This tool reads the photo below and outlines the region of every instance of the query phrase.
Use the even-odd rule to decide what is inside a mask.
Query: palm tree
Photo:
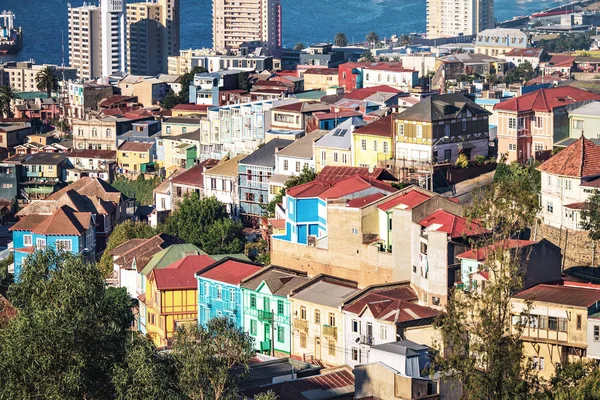
[[[344,33],[341,32],[336,34],[334,41],[335,46],[342,47],[344,47],[348,45],[348,40],[345,33]]]
[[[7,85],[3,86],[0,86],[0,115],[5,116],[8,118],[12,118],[14,114],[13,114],[11,106],[12,102],[17,97],[13,85]]]
[[[372,45],[373,46],[377,41],[378,43],[379,39],[378,35],[374,32],[373,31],[369,33],[368,33],[366,37],[366,41],[367,43]]]
[[[300,51],[304,49],[305,49],[305,47],[303,43],[299,42],[294,46],[294,50]]]
[[[38,90],[42,91],[46,91],[49,99],[51,96],[51,92],[57,89],[58,85],[58,77],[55,72],[54,68],[46,66],[37,73],[35,78]]]

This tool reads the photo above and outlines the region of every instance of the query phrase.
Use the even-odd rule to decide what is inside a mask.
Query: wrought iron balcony
[[[293,324],[294,328],[299,330],[302,331],[308,331],[308,320],[294,319]]]
[[[322,331],[324,336],[329,337],[335,339],[337,339],[337,327],[327,325],[323,325],[323,331]]]
[[[271,311],[259,310],[258,311],[258,319],[261,321],[272,321],[273,319],[273,314]]]
[[[361,335],[360,338],[359,343],[361,344],[372,345],[373,343],[373,337],[368,335]]]

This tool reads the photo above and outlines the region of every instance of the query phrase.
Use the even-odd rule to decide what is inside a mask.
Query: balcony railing
[[[271,340],[260,341],[260,351],[270,351],[271,349]]]
[[[369,335],[361,335],[359,339],[360,339],[359,342],[361,344],[372,345],[373,343],[373,337]]]
[[[262,310],[258,310],[258,319],[261,321],[272,321],[273,317],[273,313],[269,311]]]
[[[323,331],[322,331],[324,336],[329,337],[335,339],[337,339],[337,327],[327,325],[323,325]]]
[[[306,320],[294,319],[293,324],[294,328],[299,330],[302,331],[308,331],[308,321]]]

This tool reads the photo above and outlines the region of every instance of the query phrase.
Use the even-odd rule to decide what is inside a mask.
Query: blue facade
[[[276,239],[288,241],[295,243],[304,244],[308,244],[308,236],[322,237],[327,235],[326,201],[319,198],[294,198],[288,195],[286,199],[287,200],[286,225],[286,231],[285,235],[274,236]]]
[[[233,285],[197,276],[198,284],[198,321],[200,325],[205,326],[213,318],[226,317],[233,321],[238,328],[242,328],[243,321],[242,316],[243,309],[241,291],[239,285]]]

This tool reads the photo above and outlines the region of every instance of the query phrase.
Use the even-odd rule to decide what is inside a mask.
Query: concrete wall
[[[591,266],[593,254],[593,242],[589,239],[587,231],[577,231],[570,229],[558,228],[545,224],[538,224],[535,233],[536,240],[546,239],[555,245],[559,247],[563,258],[563,269],[567,269],[571,267],[580,266]],[[600,260],[600,247],[596,252],[596,260],[595,264],[598,265]]]

